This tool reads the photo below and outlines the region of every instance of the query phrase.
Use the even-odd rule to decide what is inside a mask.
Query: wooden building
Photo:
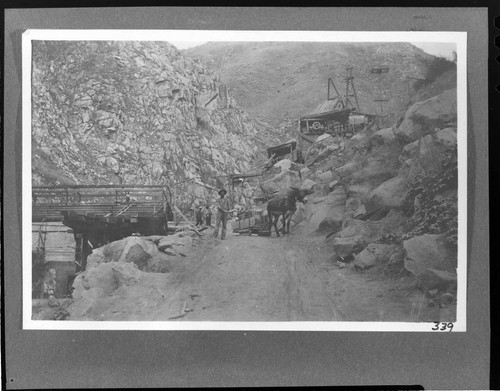
[[[292,140],[285,143],[275,146],[267,148],[267,154],[272,164],[280,160],[290,154],[290,160],[295,161],[297,160],[297,144],[296,140]]]
[[[57,298],[62,298],[70,295],[70,289],[76,274],[77,268],[75,261],[75,242],[73,230],[64,225],[60,222],[42,222],[38,223],[32,223],[32,256],[37,259],[32,259],[32,284],[33,298],[45,298],[51,295]]]
[[[317,137],[325,133],[328,133],[338,137],[347,136],[349,129],[349,117],[353,109],[334,109],[335,101],[331,100],[327,100],[308,115],[300,117],[298,125],[298,149],[304,151],[311,144],[315,141]]]

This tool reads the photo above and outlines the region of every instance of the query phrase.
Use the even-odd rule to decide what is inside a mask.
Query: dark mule
[[[277,236],[280,237],[277,225],[280,216],[283,216],[283,235],[289,232],[289,228],[292,215],[296,212],[296,201],[304,202],[304,194],[298,188],[290,187],[286,194],[281,194],[277,196],[269,201],[267,207],[269,223],[269,230],[271,231],[273,225],[274,225]]]

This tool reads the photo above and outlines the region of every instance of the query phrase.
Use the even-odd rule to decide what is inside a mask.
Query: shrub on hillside
[[[420,79],[415,82],[414,88],[417,89],[428,83],[430,83],[437,79],[437,77],[450,70],[456,68],[456,63],[445,58],[441,57],[434,57],[429,64],[426,72],[425,79]]]
[[[435,57],[431,62],[428,68],[427,73],[427,81],[433,81],[439,76],[445,72],[452,69],[456,68],[456,64],[454,62],[450,61],[445,58],[441,57]]]
[[[406,215],[410,217],[407,224],[406,231],[402,239],[406,239],[428,233],[437,234],[445,233],[445,238],[448,243],[455,247],[457,243],[458,213],[457,196],[444,196],[443,194],[449,190],[457,190],[458,178],[457,155],[455,151],[450,151],[443,156],[440,160],[440,167],[425,171],[415,177],[411,182],[409,191],[403,205],[403,210]]]

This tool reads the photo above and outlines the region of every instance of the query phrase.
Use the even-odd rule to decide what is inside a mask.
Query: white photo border
[[[372,332],[376,331],[399,332],[443,332],[434,330],[436,322],[376,322],[368,321],[345,322],[341,321],[269,322],[145,321],[66,321],[32,320],[32,309],[31,288],[32,284],[31,265],[32,184],[31,171],[31,90],[32,40],[71,41],[157,41],[180,42],[218,41],[233,42],[242,41],[269,42],[274,41],[293,42],[372,42],[455,43],[457,56],[457,140],[458,162],[458,248],[457,271],[457,316],[452,332],[466,332],[467,281],[467,131],[467,33],[458,31],[451,32],[435,31],[415,32],[399,31],[278,31],[210,30],[76,30],[48,29],[46,30],[27,30],[22,37],[22,222],[22,252],[23,316],[22,325],[24,330],[208,330],[315,331],[341,331]]]

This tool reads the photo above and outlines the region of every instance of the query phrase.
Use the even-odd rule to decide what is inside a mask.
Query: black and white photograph
[[[466,32],[390,32],[154,30],[26,30],[22,39],[23,98],[23,329],[388,331],[466,331],[467,171]]]

